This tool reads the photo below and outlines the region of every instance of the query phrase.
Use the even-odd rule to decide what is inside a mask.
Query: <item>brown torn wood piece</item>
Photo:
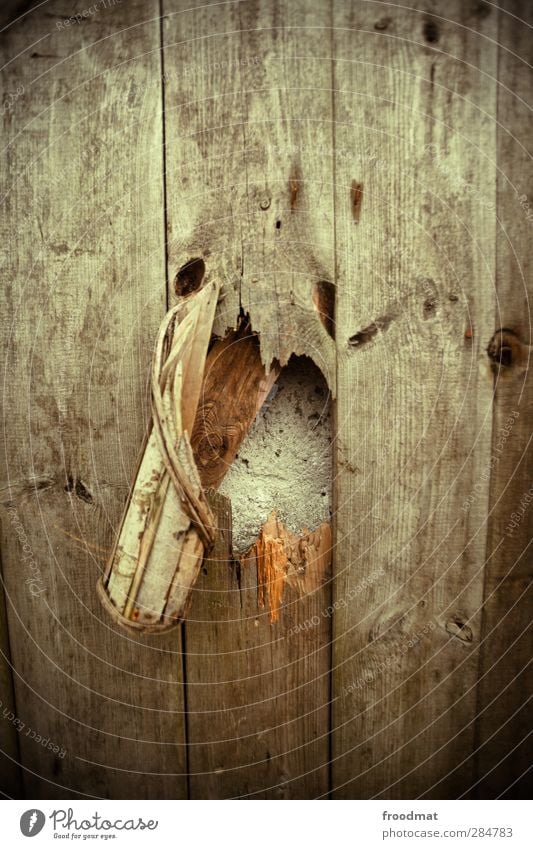
[[[207,287],[197,293],[189,294],[166,317],[156,350],[157,367],[153,369],[152,392],[153,425],[145,445],[134,485],[105,575],[98,587],[100,599],[120,625],[142,631],[166,631],[184,618],[190,604],[191,592],[207,549],[214,540],[215,530],[203,489],[218,487],[279,373],[278,366],[266,373],[261,360],[258,340],[246,320],[224,339],[215,341],[207,355],[219,287]]]
[[[191,440],[193,450],[203,487],[217,489],[234,459],[245,436],[256,418],[280,371],[280,367],[275,364],[267,374],[261,360],[258,337],[251,330],[249,323],[245,320],[237,330],[213,344],[206,361],[205,376]]]

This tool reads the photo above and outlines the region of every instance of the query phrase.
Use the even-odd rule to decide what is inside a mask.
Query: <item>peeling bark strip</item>
[[[258,605],[263,608],[268,603],[271,624],[278,621],[286,585],[296,589],[300,596],[315,591],[328,579],[332,560],[332,539],[330,523],[324,522],[313,532],[304,531],[301,536],[291,532],[283,524],[273,511],[262,528],[255,544],[240,558],[242,567],[250,566],[254,561],[257,565],[258,587]]]
[[[186,295],[166,317],[161,329],[154,363],[152,387],[153,427],[147,441],[119,535],[103,580],[98,587],[101,601],[121,625],[143,631],[163,631],[173,627],[184,618],[205,552],[214,540],[213,522],[202,488],[217,488],[234,459],[242,441],[268,394],[280,370],[276,365],[267,374],[261,360],[258,340],[247,320],[225,338],[214,343],[207,356],[219,287],[206,287],[197,293],[187,284]]]
[[[105,607],[122,626],[144,631],[164,631],[174,626],[185,615],[192,586],[197,577],[205,550],[214,539],[213,521],[203,491],[188,435],[192,429],[200,395],[205,362],[219,291],[219,285],[211,284],[184,298],[167,315],[161,328],[155,354],[152,381],[152,401],[153,425],[144,448],[135,482],[127,504],[122,523],[106,572],[98,587],[100,597]]]

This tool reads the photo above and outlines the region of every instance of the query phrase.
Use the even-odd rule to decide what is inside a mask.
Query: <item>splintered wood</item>
[[[262,527],[257,541],[241,559],[242,565],[249,566],[255,562],[257,566],[258,592],[258,606],[265,607],[268,603],[270,623],[275,623],[279,618],[284,593],[287,585],[295,589],[302,595],[317,590],[329,577],[332,555],[332,544],[331,525],[325,521],[314,532],[303,531],[301,535],[296,534],[287,529],[273,511]]]

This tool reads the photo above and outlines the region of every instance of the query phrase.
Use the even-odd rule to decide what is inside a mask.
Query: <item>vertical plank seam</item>
[[[473,774],[476,784],[475,796],[479,798],[481,778],[479,774],[480,770],[480,750],[482,746],[480,713],[481,707],[481,691],[480,682],[484,664],[486,620],[486,611],[485,606],[487,598],[489,562],[493,559],[488,550],[490,535],[492,492],[495,471],[491,465],[488,484],[487,515],[485,533],[481,612],[479,640],[479,652],[478,656],[473,741]],[[498,189],[499,174],[498,170],[499,150],[498,138],[500,97],[499,92],[500,68],[500,38],[502,19],[502,10],[497,6],[496,11],[496,62],[494,112],[495,116],[495,170],[494,193],[495,206],[494,221],[494,283],[496,306],[498,298]],[[499,375],[495,374],[493,379],[490,446],[489,461],[492,455],[493,442],[495,438],[497,409],[496,404],[496,386]]]
[[[240,81],[242,120],[243,159],[245,182],[245,195],[246,203],[245,214],[248,233],[250,224],[248,214],[249,182],[249,175],[248,162],[246,152],[246,119],[247,113],[245,109],[246,102],[245,97],[245,91],[243,81],[243,67],[241,63],[240,68]],[[241,252],[239,290],[239,320],[242,314],[242,295],[244,272],[244,233],[242,221],[240,223],[240,236]],[[244,34],[241,13],[241,6],[239,2],[237,9],[239,28],[239,57],[242,62],[244,54],[243,47]]]
[[[162,145],[162,173],[163,195],[163,218],[164,240],[165,294],[167,311],[170,307],[169,251],[168,246],[168,213],[167,170],[166,119],[165,100],[166,96],[164,51],[165,47],[164,30],[164,0],[158,0],[159,14],[159,22],[161,97]],[[183,701],[183,724],[185,743],[185,778],[187,799],[191,800],[190,783],[189,746],[189,732],[187,690],[186,635],[186,629],[183,624],[180,629],[181,635],[181,666]]]
[[[167,191],[167,176],[166,159],[167,155],[166,138],[166,121],[165,100],[166,96],[165,79],[164,44],[163,19],[164,11],[163,4],[163,0],[158,0],[159,12],[160,67],[161,83],[161,110],[162,132],[162,170],[163,204],[164,233],[165,271],[165,287],[166,305],[167,311],[170,307],[170,300],[169,293],[170,289],[169,272],[168,266],[169,262],[168,237],[168,214]]]
[[[332,506],[332,545],[331,568],[331,603],[335,602],[336,592],[337,526],[337,463],[338,441],[335,437],[337,433],[338,373],[339,368],[338,347],[338,339],[335,326],[337,295],[337,233],[336,152],[335,53],[335,0],[330,0],[330,52],[331,81],[332,171],[333,229],[333,261],[334,307],[333,313],[335,336],[335,398],[333,402],[332,419],[335,448],[332,459],[332,472],[333,478],[331,490]],[[328,758],[327,781],[328,788],[327,799],[333,799],[333,741],[334,657],[335,621],[336,614],[334,609],[331,619],[329,658],[329,700],[328,723]]]
[[[0,594],[1,612],[4,618],[5,626],[6,643],[5,645],[6,655],[3,655],[6,664],[8,683],[14,712],[16,717],[18,716],[16,693],[13,675],[11,645],[9,626],[8,608],[3,569],[3,561],[0,547],[0,579],[1,583]],[[14,728],[15,733],[14,737],[17,761],[16,766],[19,778],[19,786],[22,792],[25,792],[24,772],[21,762],[21,758],[20,737]]]
[[[184,724],[185,748],[185,758],[186,780],[187,799],[191,800],[190,768],[189,745],[189,740],[190,736],[189,731],[188,691],[187,664],[187,641],[186,636],[187,628],[186,621],[181,624],[181,656],[182,676],[183,698]]]

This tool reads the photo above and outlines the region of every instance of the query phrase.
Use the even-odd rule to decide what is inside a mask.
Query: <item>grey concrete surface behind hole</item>
[[[242,444],[238,454],[220,486],[220,492],[231,499],[233,516],[233,548],[236,553],[245,551],[255,542],[261,526],[273,509],[289,529],[298,533],[304,528],[313,529],[331,516],[332,464],[332,434],[330,394],[326,382],[319,369],[307,357],[292,357],[278,379],[257,418]]]

